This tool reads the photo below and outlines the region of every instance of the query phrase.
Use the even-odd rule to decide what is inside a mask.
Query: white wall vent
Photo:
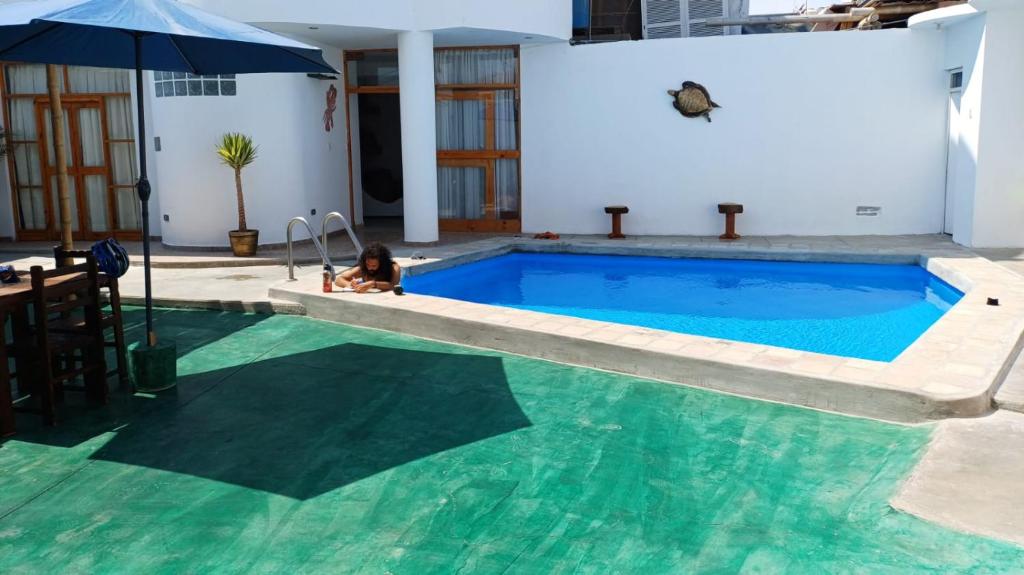
[[[717,36],[725,34],[725,28],[720,26],[708,26],[706,22],[708,18],[721,17],[725,15],[725,9],[723,5],[723,0],[688,0],[688,35],[692,37],[698,36]]]
[[[682,18],[684,13],[682,4],[686,4],[686,0],[642,0],[642,18],[644,39],[677,38],[682,37]]]

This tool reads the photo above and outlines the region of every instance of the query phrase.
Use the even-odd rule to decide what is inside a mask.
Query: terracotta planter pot
[[[236,231],[229,231],[229,237],[233,254],[237,257],[250,257],[256,254],[258,246],[258,240],[259,230]]]

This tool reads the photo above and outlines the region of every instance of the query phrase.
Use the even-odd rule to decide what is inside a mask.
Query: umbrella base
[[[156,346],[150,347],[144,342],[136,342],[129,345],[128,350],[129,375],[134,388],[138,391],[153,392],[169,389],[176,385],[176,367],[177,353],[176,344],[172,341],[161,341]]]

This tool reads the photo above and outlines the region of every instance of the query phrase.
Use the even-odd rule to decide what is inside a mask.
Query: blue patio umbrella
[[[147,341],[151,347],[156,341],[152,317],[148,202],[151,190],[147,177],[142,70],[189,72],[200,75],[278,72],[337,72],[324,61],[320,50],[287,38],[207,12],[175,0],[31,0],[0,5],[0,60],[39,63],[134,69],[138,87],[138,146],[140,162],[140,176],[137,187],[142,213],[146,309]]]

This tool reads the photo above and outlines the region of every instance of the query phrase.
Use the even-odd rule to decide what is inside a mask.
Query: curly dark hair
[[[365,281],[391,281],[393,272],[393,257],[389,248],[378,242],[374,242],[365,247],[358,260],[358,266],[362,276]],[[367,267],[366,261],[370,259],[376,259],[379,263],[376,273],[371,272]]]

